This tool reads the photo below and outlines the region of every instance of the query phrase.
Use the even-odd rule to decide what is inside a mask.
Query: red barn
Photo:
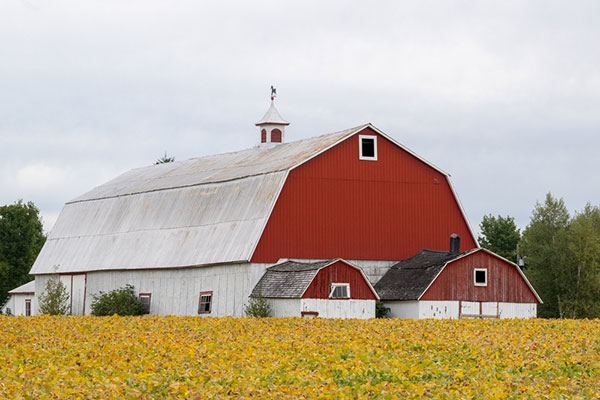
[[[289,123],[281,117],[271,101],[271,107],[258,123],[257,146],[241,151],[139,168],[129,171],[67,203],[32,268],[37,293],[43,292],[45,284],[52,275],[60,275],[72,297],[72,308],[77,315],[90,313],[91,295],[131,284],[142,294],[150,314],[209,315],[242,315],[249,296],[267,269],[282,259],[294,259],[300,262],[340,259],[348,260],[348,269],[359,267],[372,285],[392,266],[425,248],[444,251],[449,236],[455,232],[463,238],[463,250],[477,248],[477,243],[447,174],[411,151],[372,125],[366,124],[339,132],[286,143],[285,129]]]

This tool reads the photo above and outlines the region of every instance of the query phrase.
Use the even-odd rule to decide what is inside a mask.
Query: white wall
[[[10,295],[9,299],[5,305],[2,309],[2,313],[6,314],[7,309],[10,308],[12,315],[25,315],[25,300],[30,298],[31,302],[31,315],[34,315],[37,307],[37,303],[34,295],[30,294],[14,294]]]
[[[301,299],[301,311],[308,312],[318,312],[318,316],[324,318],[349,318],[366,319],[375,317],[375,300],[362,300],[350,299],[344,300],[322,299]]]
[[[419,308],[418,301],[393,301],[391,302],[384,302],[384,305],[391,309],[387,316],[394,318],[402,318],[419,319]]]
[[[161,315],[198,315],[199,293],[206,291],[213,291],[211,314],[201,314],[201,316],[223,316],[227,315],[242,316],[244,307],[252,290],[270,264],[257,264],[245,263],[193,268],[153,270],[118,271],[93,272],[87,273],[87,280],[85,314],[89,315],[91,310],[92,296],[100,291],[107,292],[129,284],[133,285],[136,293],[151,293],[150,313]]]
[[[458,301],[396,301],[394,302],[385,302],[384,305],[390,308],[390,312],[387,316],[398,318],[407,318],[416,319],[433,318],[438,319],[449,318],[453,319],[458,318]]]
[[[498,303],[499,314],[501,319],[508,318],[533,318],[537,317],[537,304],[531,303]]]
[[[301,316],[301,299],[267,299],[267,300],[271,307],[272,311],[272,316],[277,317],[297,317]]]

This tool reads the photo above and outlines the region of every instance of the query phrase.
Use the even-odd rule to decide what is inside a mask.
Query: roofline
[[[460,211],[466,223],[473,240],[477,247],[478,248],[480,248],[477,238],[473,231],[469,220],[463,207],[459,197],[453,186],[452,182],[450,178],[450,175],[446,175],[447,182],[456,201],[458,205]]]
[[[540,304],[544,303],[518,265],[514,263],[495,253],[483,248],[476,248],[466,252],[460,256],[446,262],[430,283],[417,299],[417,301],[420,301],[422,297],[432,285],[447,266],[447,265],[477,252],[483,251],[489,254],[514,266],[517,270],[521,276]]]
[[[377,299],[375,300],[381,300],[378,294],[373,287],[361,268],[341,258],[337,258],[332,260],[326,264],[319,268],[311,280],[301,294],[299,298],[303,297],[306,291],[310,286],[320,271],[325,268],[328,267],[337,262],[342,262],[353,268],[358,270],[365,281],[367,282],[368,286]]]
[[[11,295],[19,295],[17,294],[26,295],[28,294],[35,295],[35,292],[24,292],[18,291],[20,292],[9,291],[8,294]]]

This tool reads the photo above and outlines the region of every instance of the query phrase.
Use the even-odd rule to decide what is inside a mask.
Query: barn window
[[[200,294],[199,301],[198,314],[207,314],[211,313],[212,307],[212,291],[208,291],[206,292],[201,292]]]
[[[474,271],[474,282],[475,286],[487,286],[487,269],[483,268],[475,268]]]
[[[359,135],[359,160],[377,160],[377,137],[370,135]]]
[[[27,316],[31,316],[31,299],[26,299],[25,302],[25,315]]]
[[[139,299],[144,305],[144,314],[150,314],[150,308],[151,298],[151,294],[149,293],[140,293],[139,295]]]
[[[350,296],[350,284],[348,283],[332,283],[330,287],[330,291],[329,298],[349,298]]]

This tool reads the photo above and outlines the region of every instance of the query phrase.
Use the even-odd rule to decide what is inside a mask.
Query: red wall
[[[350,294],[352,299],[369,299],[376,300],[375,296],[362,275],[358,270],[340,261],[338,261],[324,268],[319,271],[311,283],[302,297],[305,298],[312,298],[325,299],[329,298],[330,283],[350,283]]]
[[[253,256],[252,262],[275,262],[281,258],[299,258],[320,259],[335,258],[377,260],[403,260],[425,248],[448,251],[450,234],[456,233],[461,236],[461,250],[477,247],[445,177],[445,176],[368,128],[359,133],[377,135],[378,161],[359,160],[358,133],[290,172],[275,207]]]
[[[483,251],[479,251],[448,264],[431,286],[422,296],[420,300],[458,300],[467,301],[498,302],[538,303],[536,297],[513,265]],[[488,285],[484,287],[474,285],[474,268],[488,268],[487,277]]]

